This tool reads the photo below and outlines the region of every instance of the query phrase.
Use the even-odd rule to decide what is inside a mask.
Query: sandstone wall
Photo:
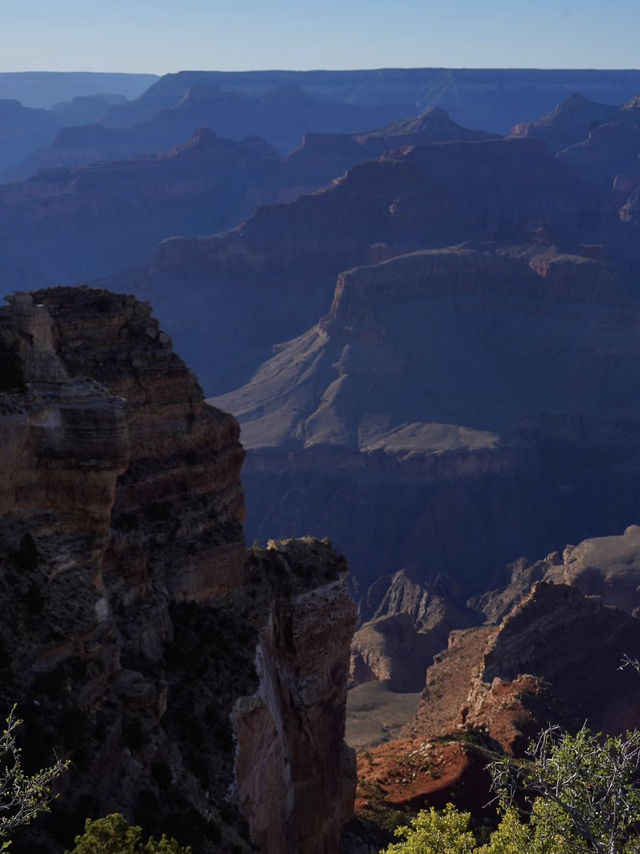
[[[54,812],[14,843],[17,852],[48,853],[67,848],[87,817],[118,810],[153,833],[167,832],[201,852],[250,851],[254,839],[262,851],[337,851],[344,793],[341,768],[349,645],[355,615],[346,591],[346,565],[332,549],[315,541],[287,544],[286,552],[246,552],[243,535],[244,501],[239,475],[244,455],[234,418],[205,404],[195,377],[172,351],[170,338],[160,331],[149,306],[130,297],[92,289],[58,288],[15,297],[0,313],[0,695],[4,709],[17,700],[25,725],[25,762],[36,767],[50,760],[52,748],[72,761]],[[263,702],[278,732],[265,731],[269,750],[243,724],[239,710]],[[272,779],[263,796],[267,812],[248,793]]]
[[[272,543],[267,553],[252,552],[253,572],[260,565],[260,574],[277,575],[280,584],[294,582],[290,598],[276,598],[261,626],[256,651],[257,691],[237,702],[233,715],[237,744],[236,766],[237,796],[261,850],[309,854],[337,852],[342,824],[350,817],[355,786],[355,757],[342,741],[345,713],[344,691],[348,670],[348,649],[355,621],[355,608],[348,594],[346,566],[337,576],[327,557],[331,550],[315,541]],[[308,587],[309,569],[315,574],[323,565],[326,573],[323,585]]]

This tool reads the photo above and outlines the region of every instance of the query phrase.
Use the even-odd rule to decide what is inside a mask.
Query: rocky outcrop
[[[382,586],[386,584],[387,589],[373,614],[358,629],[351,644],[351,678],[355,684],[373,680],[388,681],[391,691],[420,691],[424,684],[424,674],[436,654],[446,647],[447,639],[453,629],[465,628],[478,622],[479,614],[466,607],[464,589],[441,575],[423,580],[421,571],[404,569],[387,578],[376,581],[361,606],[364,613],[374,597],[380,596]]]
[[[485,654],[478,678],[468,697],[465,723],[472,726],[482,723],[492,733],[491,717],[484,707],[488,694],[501,694],[501,683],[512,682],[527,674],[535,676],[545,687],[544,702],[530,712],[538,729],[550,720],[567,729],[577,729],[586,719],[593,730],[620,731],[637,728],[640,721],[640,691],[635,673],[619,669],[625,653],[637,648],[640,631],[640,621],[604,603],[599,597],[586,596],[574,587],[539,581],[518,607],[506,618]]]
[[[577,92],[566,98],[550,113],[534,121],[520,123],[514,126],[508,135],[512,138],[532,138],[543,139],[553,152],[557,152],[586,138],[593,129],[599,125],[617,120],[622,109],[616,105],[593,102]]]
[[[245,549],[241,524],[244,517],[244,500],[238,473],[244,456],[234,419],[205,405],[195,377],[173,352],[170,338],[159,329],[149,306],[128,297],[87,289],[62,288],[36,292],[33,299],[43,302],[55,320],[57,353],[73,373],[83,372],[128,402],[130,454],[127,469],[120,481],[112,513],[114,534],[107,559],[122,557],[143,589],[147,578],[160,575],[174,598],[202,599],[241,584]]]
[[[17,851],[52,852],[67,848],[86,817],[117,810],[155,834],[165,831],[203,852],[260,849],[307,852],[336,850],[342,817],[348,818],[350,800],[349,755],[342,746],[349,645],[355,613],[347,592],[345,560],[318,541],[293,541],[246,553],[242,531],[244,504],[239,475],[244,454],[233,417],[207,406],[195,378],[177,356],[146,305],[131,297],[87,289],[64,288],[14,296],[0,315],[0,435],[1,439],[0,548],[2,705],[7,709],[17,700],[24,721],[26,765],[43,765],[53,749],[72,762],[53,815],[14,842]]]
[[[329,548],[315,542],[281,541],[271,543],[266,553],[251,552],[249,566],[254,573],[269,573],[280,585],[289,575],[289,598],[277,598],[259,632],[256,654],[256,667],[259,684],[256,693],[237,702],[232,717],[238,747],[236,758],[237,797],[261,852],[291,851],[308,854],[336,851],[342,826],[351,816],[355,783],[355,756],[343,743],[347,662],[344,652],[350,642],[354,621],[354,608],[346,587],[346,567],[336,574]]]
[[[640,527],[631,524],[622,534],[588,539],[575,546],[568,544],[562,552],[556,551],[534,564],[522,558],[510,566],[511,576],[507,585],[503,588],[490,591],[474,599],[472,604],[483,612],[492,622],[499,622],[529,593],[535,582],[542,581],[570,585],[588,596],[598,596],[605,604],[614,606],[624,612],[637,616],[640,608],[639,592],[640,580]]]
[[[281,184],[285,186],[290,197],[294,187],[297,193],[311,191],[342,175],[350,168],[361,162],[381,156],[384,152],[403,147],[458,140],[477,140],[491,138],[492,134],[465,128],[452,121],[447,112],[436,106],[420,115],[400,120],[373,131],[349,134],[326,134],[312,133],[306,134],[301,145],[288,155],[283,163],[281,171]]]
[[[624,654],[636,649],[640,638],[640,621],[602,602],[600,597],[586,596],[575,587],[540,581],[500,625],[489,625],[451,633],[447,649],[437,656],[427,672],[426,686],[414,719],[406,726],[402,736],[359,757],[359,785],[356,803],[358,815],[379,820],[389,808],[440,806],[451,800],[459,807],[482,813],[490,800],[487,758],[502,751],[520,756],[531,738],[551,721],[573,732],[586,722],[592,730],[617,733],[636,728],[640,720],[640,692],[636,671],[619,669]],[[375,792],[375,810],[369,798]]]

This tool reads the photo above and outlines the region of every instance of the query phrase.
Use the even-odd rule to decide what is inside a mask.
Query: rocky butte
[[[490,797],[485,767],[490,757],[503,753],[521,755],[529,739],[551,721],[574,732],[586,722],[592,730],[619,733],[640,725],[640,690],[636,671],[619,667],[625,654],[637,650],[640,639],[636,588],[640,578],[639,529],[633,525],[622,534],[590,539],[533,563],[521,560],[513,564],[510,584],[468,602],[474,611],[455,615],[459,628],[449,634],[448,643],[429,665],[417,712],[398,737],[359,755],[357,814],[366,821],[384,825],[390,811],[454,802],[479,816],[486,812]],[[400,572],[394,576],[378,609],[388,615],[402,613],[415,624],[424,644],[439,637],[444,620],[434,621],[444,583],[421,586]],[[383,657],[372,658],[373,667],[379,667]],[[402,659],[396,665],[402,674]]]
[[[588,520],[598,519],[603,531],[616,530],[637,518],[636,427],[640,411],[628,388],[637,371],[637,302],[621,285],[610,264],[579,253],[562,252],[543,243],[511,245],[471,242],[457,246],[409,253],[340,274],[330,313],[304,334],[283,345],[246,386],[217,400],[239,416],[250,455],[247,466],[253,535],[263,537],[270,525],[324,531],[349,551],[351,566],[364,591],[377,577],[410,565],[420,568],[423,578],[444,572],[471,588],[483,589],[493,571],[520,554],[536,554],[594,533]]]
[[[30,767],[48,762],[52,750],[72,760],[52,815],[14,841],[16,851],[42,854],[65,850],[87,817],[120,811],[149,831],[170,833],[198,851],[330,852],[338,849],[341,825],[350,816],[355,782],[353,757],[343,744],[346,683],[355,609],[348,595],[346,562],[331,547],[313,539],[279,541],[246,551],[242,530],[245,504],[239,475],[244,455],[234,418],[206,404],[195,378],[173,351],[169,337],[159,329],[148,304],[102,290],[61,288],[13,295],[0,311],[0,655],[2,704],[6,710],[16,701],[24,721],[24,758]]]

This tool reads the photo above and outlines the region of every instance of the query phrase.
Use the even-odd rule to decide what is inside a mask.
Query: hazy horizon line
[[[493,71],[597,71],[610,72],[640,71],[640,67],[563,66],[559,65],[548,66],[482,65],[453,65],[449,66],[435,65],[386,65],[366,67],[312,67],[306,68],[284,67],[265,67],[261,66],[251,67],[225,68],[185,67],[170,71],[130,71],[78,68],[60,69],[35,68],[21,69],[0,69],[0,74],[101,74],[162,77],[170,74],[211,72],[212,73],[244,73],[267,72],[273,73],[292,72],[307,73],[330,72],[372,72],[388,70],[400,71],[407,70],[466,71],[480,70]]]

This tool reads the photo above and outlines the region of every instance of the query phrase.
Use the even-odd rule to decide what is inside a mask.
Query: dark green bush
[[[151,837],[143,844],[141,839],[142,831],[139,826],[130,826],[121,814],[115,813],[103,818],[95,820],[87,819],[84,832],[75,838],[75,846],[69,854],[191,854],[191,848],[183,847],[173,838],[167,838],[164,834],[159,841]]]

